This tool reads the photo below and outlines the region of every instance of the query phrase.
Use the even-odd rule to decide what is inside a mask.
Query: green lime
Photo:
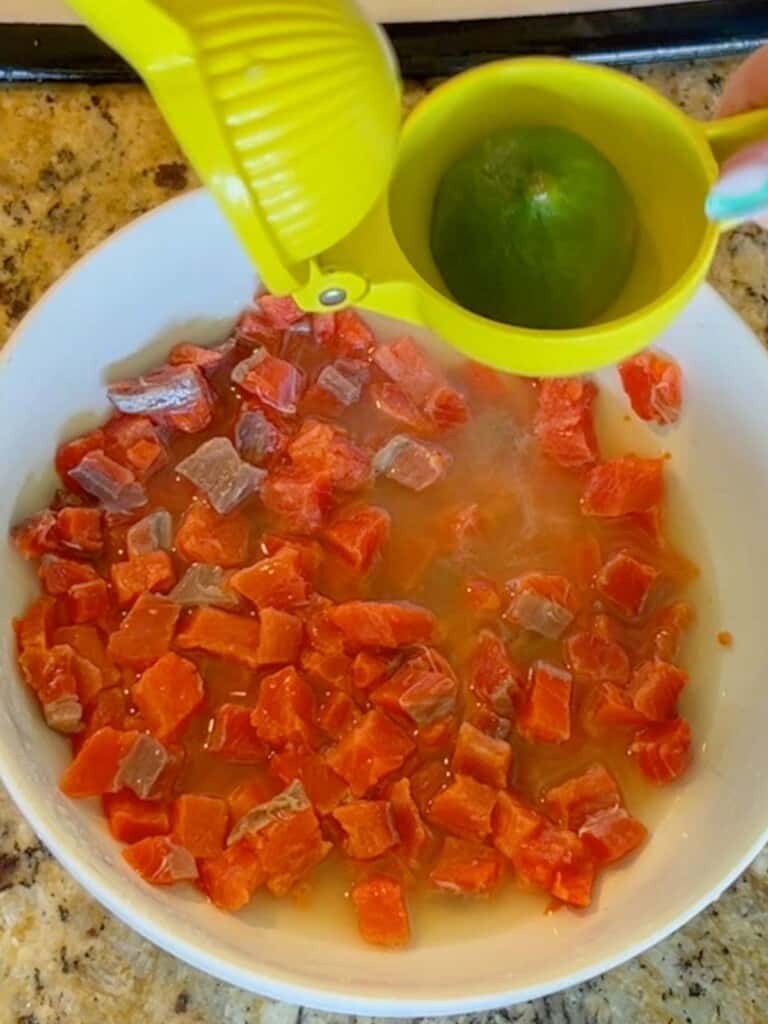
[[[617,170],[592,144],[570,130],[549,126],[520,126],[493,134],[464,154],[444,175],[436,193],[431,230],[432,255],[450,292],[461,305],[490,319],[523,327],[565,329],[592,323],[618,296],[627,280],[633,260],[636,223],[633,201]]]

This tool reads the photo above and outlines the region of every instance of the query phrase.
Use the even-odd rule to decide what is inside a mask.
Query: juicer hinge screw
[[[347,293],[343,288],[337,287],[330,287],[319,293],[319,300],[322,305],[327,306],[334,306],[339,305],[346,301],[347,297]]]

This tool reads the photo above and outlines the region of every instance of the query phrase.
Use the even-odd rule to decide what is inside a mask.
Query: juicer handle
[[[746,146],[763,140],[768,141],[768,107],[708,122],[703,125],[704,132],[717,162],[721,165]]]

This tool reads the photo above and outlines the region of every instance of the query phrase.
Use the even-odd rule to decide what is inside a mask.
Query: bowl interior
[[[685,783],[662,794],[652,805],[652,839],[640,857],[623,868],[606,873],[594,912],[512,918],[508,928],[466,929],[474,918],[457,906],[456,927],[437,941],[429,935],[404,952],[389,955],[354,942],[351,927],[329,932],[305,912],[282,912],[265,903],[243,917],[217,913],[192,891],[164,891],[147,886],[125,868],[93,802],[71,803],[55,787],[67,755],[65,742],[47,731],[18,677],[10,619],[23,610],[34,591],[32,574],[7,543],[8,526],[47,501],[54,482],[49,463],[56,444],[99,420],[106,414],[105,381],[154,365],[174,341],[218,338],[254,289],[254,274],[208,196],[199,193],[176,201],[117,235],[61,282],[26,320],[0,360],[0,457],[4,478],[0,501],[0,698],[0,773],[24,813],[54,853],[92,894],[143,934],[200,968],[259,993],[326,1009],[388,1015],[413,1015],[477,1010],[540,995],[597,973],[657,940],[716,896],[756,851],[768,827],[768,746],[764,741],[768,694],[763,679],[768,643],[763,621],[763,581],[768,571],[768,533],[755,510],[768,507],[768,405],[768,363],[753,336],[710,290],[705,290],[661,343],[682,361],[686,377],[686,412],[680,428],[663,437],[621,420],[614,372],[604,372],[604,416],[614,425],[606,449],[672,452],[671,486],[677,497],[679,543],[701,563],[700,616],[689,654],[692,681],[683,703],[697,737],[696,764]],[[714,639],[722,627],[734,631],[735,647],[723,654]],[[722,352],[727,345],[729,373],[723,373]]]

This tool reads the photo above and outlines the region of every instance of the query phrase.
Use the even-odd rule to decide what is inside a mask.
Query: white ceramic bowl
[[[255,276],[209,198],[200,192],[176,201],[130,226],[77,266],[28,316],[0,357],[0,579],[0,773],[20,809],[63,865],[104,905],[146,937],[200,969],[261,994],[328,1010],[407,1017],[480,1010],[546,994],[594,975],[649,947],[717,897],[759,850],[768,827],[768,685],[768,634],[764,613],[768,560],[768,361],[756,340],[710,289],[705,291],[662,341],[684,366],[687,392],[684,422],[661,442],[672,452],[672,486],[683,514],[677,532],[703,563],[700,623],[691,650],[692,684],[684,702],[698,741],[695,766],[684,784],[665,791],[654,806],[652,839],[641,855],[624,868],[606,873],[594,912],[513,919],[508,930],[486,933],[458,911],[456,928],[439,942],[423,942],[398,953],[381,952],[317,927],[305,928],[298,914],[280,922],[261,911],[238,918],[217,912],[193,891],[152,889],[125,868],[94,802],[69,802],[55,788],[67,756],[66,743],[46,730],[17,673],[10,619],[23,610],[34,591],[34,578],[6,541],[9,524],[44,504],[53,485],[50,456],[59,441],[96,423],[106,414],[105,381],[155,365],[178,338],[214,339],[250,297]],[[629,428],[614,408],[614,429],[615,447],[655,450],[659,440],[643,428]],[[734,631],[735,647],[723,655],[713,637],[720,627]],[[617,391],[613,372],[602,374],[605,391]]]

